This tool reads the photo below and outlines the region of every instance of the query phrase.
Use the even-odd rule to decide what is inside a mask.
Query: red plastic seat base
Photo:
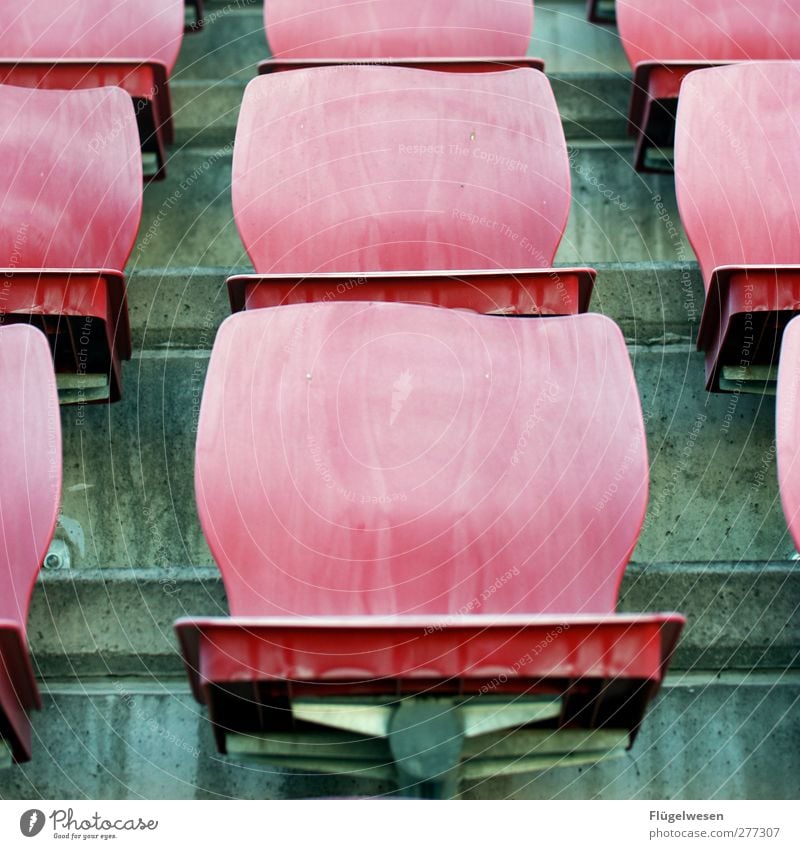
[[[7,743],[16,762],[25,762],[31,760],[31,729],[27,711],[41,708],[41,701],[32,668],[25,639],[18,623],[0,620],[0,735]]]
[[[327,694],[340,696],[446,694],[559,694],[566,700],[558,726],[624,728],[634,734],[649,702],[658,689],[685,620],[678,614],[591,616],[511,616],[366,617],[183,619],[175,624],[194,695],[199,702],[208,704],[221,748],[226,731],[266,730],[285,719],[287,706],[293,697]]]
[[[698,350],[706,352],[706,387],[709,392],[726,391],[719,386],[724,367],[748,368],[754,366],[774,365],[778,361],[783,331],[786,325],[800,310],[800,265],[773,266],[753,265],[749,266],[726,266],[718,268],[713,273],[707,293],[697,341]]]
[[[12,61],[0,59],[0,84],[31,88],[68,90],[117,86],[129,93],[134,101],[143,153],[153,153],[156,158],[156,172],[147,175],[147,179],[160,180],[166,176],[166,146],[174,142],[174,126],[170,93],[166,66],[162,63],[103,59],[69,60],[20,59]]]
[[[447,57],[443,58],[433,57],[403,57],[398,58],[369,58],[359,59],[351,58],[287,59],[273,58],[259,62],[258,73],[261,74],[319,67],[346,65],[374,65],[405,67],[448,72],[477,73],[522,68],[528,68],[543,71],[545,66],[544,60],[532,57]]]
[[[485,314],[540,315],[571,315],[587,311],[596,274],[592,268],[551,268],[488,271],[394,272],[346,274],[336,273],[313,275],[238,275],[228,279],[230,301],[233,311],[291,304],[343,300],[403,302],[473,310]]]
[[[131,339],[124,276],[121,272],[109,270],[63,269],[4,269],[3,273],[6,283],[1,311],[5,324],[32,323],[39,326],[48,337],[54,355],[56,373],[79,375],[105,374],[109,376],[109,401],[117,401],[121,396],[121,360],[131,359]]]

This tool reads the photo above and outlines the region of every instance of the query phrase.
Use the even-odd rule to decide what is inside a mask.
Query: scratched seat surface
[[[240,314],[222,324],[205,389],[197,446],[197,496],[202,526],[224,575],[233,615],[368,615],[456,613],[511,566],[525,573],[497,591],[480,607],[483,613],[613,612],[620,578],[639,531],[647,496],[647,460],[638,398],[622,336],[613,324],[600,316],[532,321],[488,317],[441,309],[390,304],[329,304],[295,306]],[[613,487],[615,472],[624,467],[623,480]],[[601,505],[609,487],[617,494]]]
[[[9,268],[100,268],[123,270],[132,249],[139,224],[142,203],[141,170],[136,122],[130,98],[116,88],[63,91],[37,90],[0,85],[0,155],[4,164],[0,177],[0,265]]]
[[[39,705],[39,697],[27,649],[26,624],[33,585],[54,532],[60,498],[62,467],[58,401],[49,347],[45,337],[29,325],[0,326],[0,463],[2,470],[0,477],[0,735],[17,761],[30,760],[31,732],[26,711]]]

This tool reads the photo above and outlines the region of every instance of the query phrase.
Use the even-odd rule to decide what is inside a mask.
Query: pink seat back
[[[715,268],[726,265],[800,263],[800,62],[764,62],[728,66],[693,72],[683,83],[677,121],[675,149],[676,187],[681,219],[708,283]]]
[[[617,0],[616,7],[617,22],[622,43],[633,68],[640,62],[655,61],[705,60],[714,61],[760,59],[786,60],[800,57],[800,8],[795,0],[757,0],[751,3],[740,0]]]
[[[265,31],[273,56],[286,59],[319,58],[375,58],[525,56],[533,28],[533,0],[401,0],[358,0],[354,2],[332,3],[327,0],[264,0]]]
[[[0,267],[10,269],[29,268],[89,268],[122,270],[133,246],[141,215],[142,193],[142,167],[136,118],[130,97],[119,89],[109,88],[68,91],[31,89],[0,85]]]
[[[54,532],[60,497],[62,469],[59,408],[51,354],[45,336],[32,326],[20,325],[0,326],[0,487],[0,620],[15,622],[24,634],[33,585]],[[0,278],[0,306],[2,302],[2,282]]]
[[[169,73],[175,65],[183,36],[184,22],[184,0],[42,0],[0,0],[0,59],[127,59],[162,62]]]
[[[469,312],[402,304],[344,302],[277,307],[236,314],[223,323],[216,338],[201,407],[196,454],[196,496],[203,531],[223,575],[232,614],[306,616],[424,614],[593,613],[614,611],[619,584],[642,524],[647,498],[648,465],[640,404],[624,340],[611,320],[595,314],[537,320],[484,316]]]
[[[452,74],[405,68],[341,66],[267,75],[252,80],[246,89],[237,131],[233,163],[233,209],[239,233],[258,273],[293,273],[550,267],[566,224],[570,203],[569,163],[561,122],[549,82],[541,72],[525,69],[483,74]]]

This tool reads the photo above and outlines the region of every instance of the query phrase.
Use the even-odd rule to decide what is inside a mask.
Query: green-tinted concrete
[[[34,762],[0,773],[0,798],[257,798],[304,798],[321,795],[390,794],[392,785],[348,777],[303,775],[278,771],[262,764],[233,763],[216,753],[203,709],[192,700],[185,685],[157,679],[138,682],[119,680],[93,684],[53,682],[44,695],[44,710],[35,716]],[[466,798],[729,798],[796,798],[800,792],[800,774],[795,768],[800,683],[796,674],[762,673],[755,675],[692,675],[674,681],[663,691],[631,751],[623,759],[587,767],[564,767],[513,779],[495,779],[461,787]]]
[[[225,276],[251,268],[232,222],[230,183],[232,144],[242,91],[266,52],[259,2],[210,0],[206,32],[186,38],[173,81],[177,136],[166,181],[147,185],[141,231],[129,265],[129,297],[135,357],[124,366],[124,398],[118,405],[64,409],[64,498],[57,536],[67,544],[73,568],[44,575],[34,594],[29,635],[45,695],[45,710],[34,717],[35,762],[0,773],[0,796],[66,797],[271,798],[390,792],[390,787],[340,778],[301,777],[226,762],[214,753],[204,712],[189,698],[171,625],[179,615],[225,614],[226,598],[196,517],[192,482],[194,431],[208,358],[217,328],[228,312]],[[796,764],[800,575],[778,500],[775,466],[773,398],[705,394],[702,357],[692,350],[704,298],[699,272],[679,222],[672,176],[636,175],[631,169],[632,147],[625,134],[631,74],[613,29],[586,24],[582,0],[537,2],[535,36],[529,53],[545,57],[570,148],[573,206],[557,264],[595,265],[599,274],[592,307],[618,321],[629,344],[647,424],[651,469],[650,510],[621,594],[623,610],[679,609],[690,618],[665,692],[648,718],[634,750],[625,760],[586,769],[553,770],[533,778],[496,781],[463,788],[470,797],[594,798],[796,797],[800,791]]]

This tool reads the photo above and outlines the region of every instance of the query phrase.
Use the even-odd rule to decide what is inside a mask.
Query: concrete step
[[[216,753],[205,711],[193,701],[183,681],[153,677],[107,681],[48,682],[43,694],[44,710],[34,715],[34,755],[31,763],[0,771],[0,798],[144,799],[225,798],[268,799],[392,794],[394,788],[387,783],[336,776],[326,777],[285,772],[262,764],[235,763]],[[800,792],[800,775],[796,768],[796,741],[800,728],[797,707],[800,696],[800,681],[796,671],[711,675],[699,673],[672,676],[650,711],[632,750],[621,759],[586,767],[562,767],[537,774],[461,785],[463,798],[606,799],[796,798]]]
[[[559,265],[634,262],[691,262],[695,258],[680,225],[672,174],[638,174],[631,169],[632,146],[626,143],[617,145],[585,143],[571,147],[572,204],[569,222],[556,258]],[[229,147],[210,149],[186,147],[172,152],[168,179],[145,186],[144,211],[138,238],[127,269],[215,266],[235,269],[249,264],[233,221],[230,192],[231,152]],[[486,209],[465,209],[460,210],[486,216]]]
[[[568,139],[625,139],[628,104],[632,83],[631,70],[614,27],[589,25],[585,16],[585,4],[580,0],[537,4],[534,36],[527,54],[544,59],[562,115]],[[209,10],[205,31],[185,39],[171,82],[177,134],[177,147],[223,145],[233,141],[240,102],[247,82],[257,74],[258,63],[270,56],[264,32],[261,6],[244,0]]]
[[[63,407],[64,489],[60,537],[69,540],[76,568],[196,565],[212,563],[196,519],[193,492],[193,458],[195,429],[210,345],[217,324],[215,320],[196,337],[205,350],[144,350],[123,367],[124,399],[113,406]],[[687,344],[655,344],[630,348],[647,423],[651,468],[650,509],[635,558],[639,562],[664,561],[732,562],[785,560],[793,552],[779,502],[775,469],[774,399],[740,395],[709,395],[704,388],[702,357]]]

